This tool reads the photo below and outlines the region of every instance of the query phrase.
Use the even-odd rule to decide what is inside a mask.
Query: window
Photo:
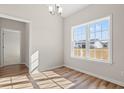
[[[111,55],[110,55],[112,51],[111,50],[112,46],[111,48],[111,37],[110,30],[111,26],[110,21],[110,17],[106,17],[104,18],[90,22],[76,26],[72,27],[72,33],[71,54],[72,57],[86,59],[96,61],[108,63],[111,62]]]

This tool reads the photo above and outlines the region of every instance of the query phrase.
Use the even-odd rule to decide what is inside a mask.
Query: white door
[[[4,63],[3,61],[4,65],[4,66],[9,65],[15,64],[19,64],[20,62],[20,40],[21,40],[20,36],[20,32],[18,31],[8,30],[4,29],[3,32],[4,33],[3,36],[3,59]]]

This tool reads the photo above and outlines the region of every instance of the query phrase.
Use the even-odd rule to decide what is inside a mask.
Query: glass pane
[[[108,48],[108,41],[107,40],[103,40],[102,42],[101,40],[103,47],[104,48]]]
[[[79,48],[77,48],[77,52],[78,56],[81,56],[81,49]]]
[[[95,48],[96,54],[95,52],[96,56],[96,59],[102,59],[107,61],[108,57],[108,41],[107,40],[108,36],[105,35],[107,34],[106,31],[105,31],[103,32],[102,33],[102,40],[96,40],[95,42],[95,46],[94,44]],[[96,35],[97,37],[99,36],[97,35]],[[98,32],[97,31],[97,33],[98,33]],[[104,39],[104,40],[103,41],[103,39]]]
[[[97,48],[95,49],[96,59],[101,59],[101,54],[102,48]]]
[[[105,60],[103,61],[108,61],[108,52],[109,54],[108,47],[108,41],[107,40],[103,40],[102,42],[103,46],[101,59]]]
[[[83,42],[86,41],[86,35],[83,34],[81,38],[82,43]]]
[[[96,32],[96,40],[100,41],[102,36],[101,37],[101,32]]]
[[[74,30],[75,32],[73,33],[77,33],[73,35],[74,37],[74,43],[75,41],[74,50],[74,56],[81,57],[85,57],[86,53],[85,49],[86,51],[85,47],[86,49],[86,34],[85,27],[81,26],[79,27],[78,27],[75,29]]]
[[[93,33],[95,32],[95,24],[91,24],[90,27],[90,32]]]
[[[77,56],[77,50],[78,49],[74,48],[74,56]]]
[[[108,60],[108,51],[109,53],[108,48],[103,48],[101,52],[102,52],[102,54],[101,59],[103,59],[106,63]]]
[[[82,40],[81,45],[81,52],[82,54],[81,53],[82,57],[85,57],[86,55],[86,37],[85,40]]]
[[[106,19],[106,20],[101,21],[102,29],[102,31],[110,29],[109,28],[109,20]]]
[[[75,29],[73,32],[73,39],[76,40],[77,38],[77,33]]]
[[[108,31],[102,31],[102,40],[108,40]]]
[[[91,33],[90,36],[90,40],[96,39],[95,38],[95,33]]]
[[[95,55],[96,59],[101,59],[101,52],[103,48],[103,45],[101,41],[97,39],[94,44],[95,50]]]
[[[102,24],[98,23],[96,25],[96,29],[97,33],[99,31],[101,31],[101,25]]]
[[[94,50],[95,46],[94,48],[95,40],[95,33],[91,33],[90,36],[90,48],[89,52],[90,54],[90,58],[93,59],[95,58],[94,52],[96,52]]]
[[[86,49],[84,48],[82,48],[82,56],[85,57],[86,57]]]
[[[90,54],[90,58],[92,59],[96,57],[95,56],[94,53],[95,55],[94,51],[95,53],[94,47],[95,49],[94,45],[95,41],[93,38],[91,41],[90,39],[90,52],[89,50]]]

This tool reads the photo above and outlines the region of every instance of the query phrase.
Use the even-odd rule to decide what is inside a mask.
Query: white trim
[[[29,66],[27,62],[23,62],[22,64],[25,64],[29,69]]]
[[[29,53],[27,54],[29,55],[28,62],[29,60],[28,64],[26,61],[26,65],[27,63],[29,70],[29,74],[31,72],[30,69],[31,65],[30,67],[31,63],[30,65],[31,61],[31,54],[32,56],[31,49],[32,49],[31,45],[31,41],[30,36],[31,38],[30,34],[32,29],[31,26],[32,28],[32,22],[27,24],[28,26],[29,32],[28,33],[29,39],[28,37],[29,41],[28,43],[29,47],[29,50],[28,48]]]
[[[109,41],[109,61],[112,65],[113,61],[113,44],[112,46],[113,42],[113,28],[112,30],[113,26],[113,15],[108,16],[110,17],[109,26],[110,24],[109,29],[109,36],[110,34]]]
[[[3,38],[3,34],[1,30],[1,27],[0,30],[0,67],[3,67],[3,48],[2,50],[3,44],[2,46]]]
[[[6,14],[2,13],[0,13],[0,17],[3,18],[4,18],[17,21],[28,23],[32,22],[31,21],[17,17],[13,16],[10,16]]]
[[[94,60],[90,59],[92,60],[88,59],[79,57],[71,57],[71,59],[75,59],[83,61],[82,60],[84,61],[82,62],[96,63],[99,64],[107,64],[112,65],[112,63],[107,63],[102,60],[98,60],[92,59]],[[91,62],[91,61],[92,61],[93,62]]]
[[[98,78],[102,79],[109,82],[114,83],[116,84],[124,87],[124,82],[123,82],[113,79],[106,77],[96,74],[93,73],[82,69],[80,69],[66,65],[64,65],[64,66],[72,69],[78,71],[82,73],[85,73],[95,77]]]
[[[39,68],[40,73],[41,72],[54,69],[59,68],[65,66],[63,65],[59,65],[61,66],[56,66],[49,68],[43,69],[43,70]]]
[[[72,26],[74,28],[75,28],[86,25],[91,24],[95,22],[98,22],[106,19],[110,19],[108,18],[113,16],[111,15],[113,14],[106,16],[95,19],[87,22],[84,22],[84,23]]]
[[[71,56],[69,57],[74,58],[83,59],[93,61],[99,62],[112,64],[112,15],[105,17],[95,20],[91,21],[90,21],[86,23],[74,26],[72,26],[71,31],[71,54],[70,52]],[[78,27],[84,26],[89,27],[89,25],[95,22],[95,23],[99,22],[103,20],[104,20],[107,19],[109,20],[109,28],[108,35],[109,33],[108,46],[109,55],[108,53],[109,56],[108,57],[108,62],[104,62],[104,60],[102,59],[97,60],[99,59],[91,59],[89,55],[90,51],[89,53],[89,33],[88,35],[89,31],[89,29],[88,31],[86,27],[86,57],[75,57],[74,54],[73,48],[74,49],[72,45],[73,39],[73,29],[77,28]]]
[[[12,32],[20,32],[21,34],[21,31],[19,30],[12,29],[0,28],[4,31],[8,31],[7,32],[11,31]]]

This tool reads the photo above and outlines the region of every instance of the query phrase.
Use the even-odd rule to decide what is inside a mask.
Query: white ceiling
[[[79,11],[84,8],[88,6],[88,4],[61,4],[61,5],[63,9],[62,17],[64,17],[64,18],[69,16],[77,12],[78,11]]]

